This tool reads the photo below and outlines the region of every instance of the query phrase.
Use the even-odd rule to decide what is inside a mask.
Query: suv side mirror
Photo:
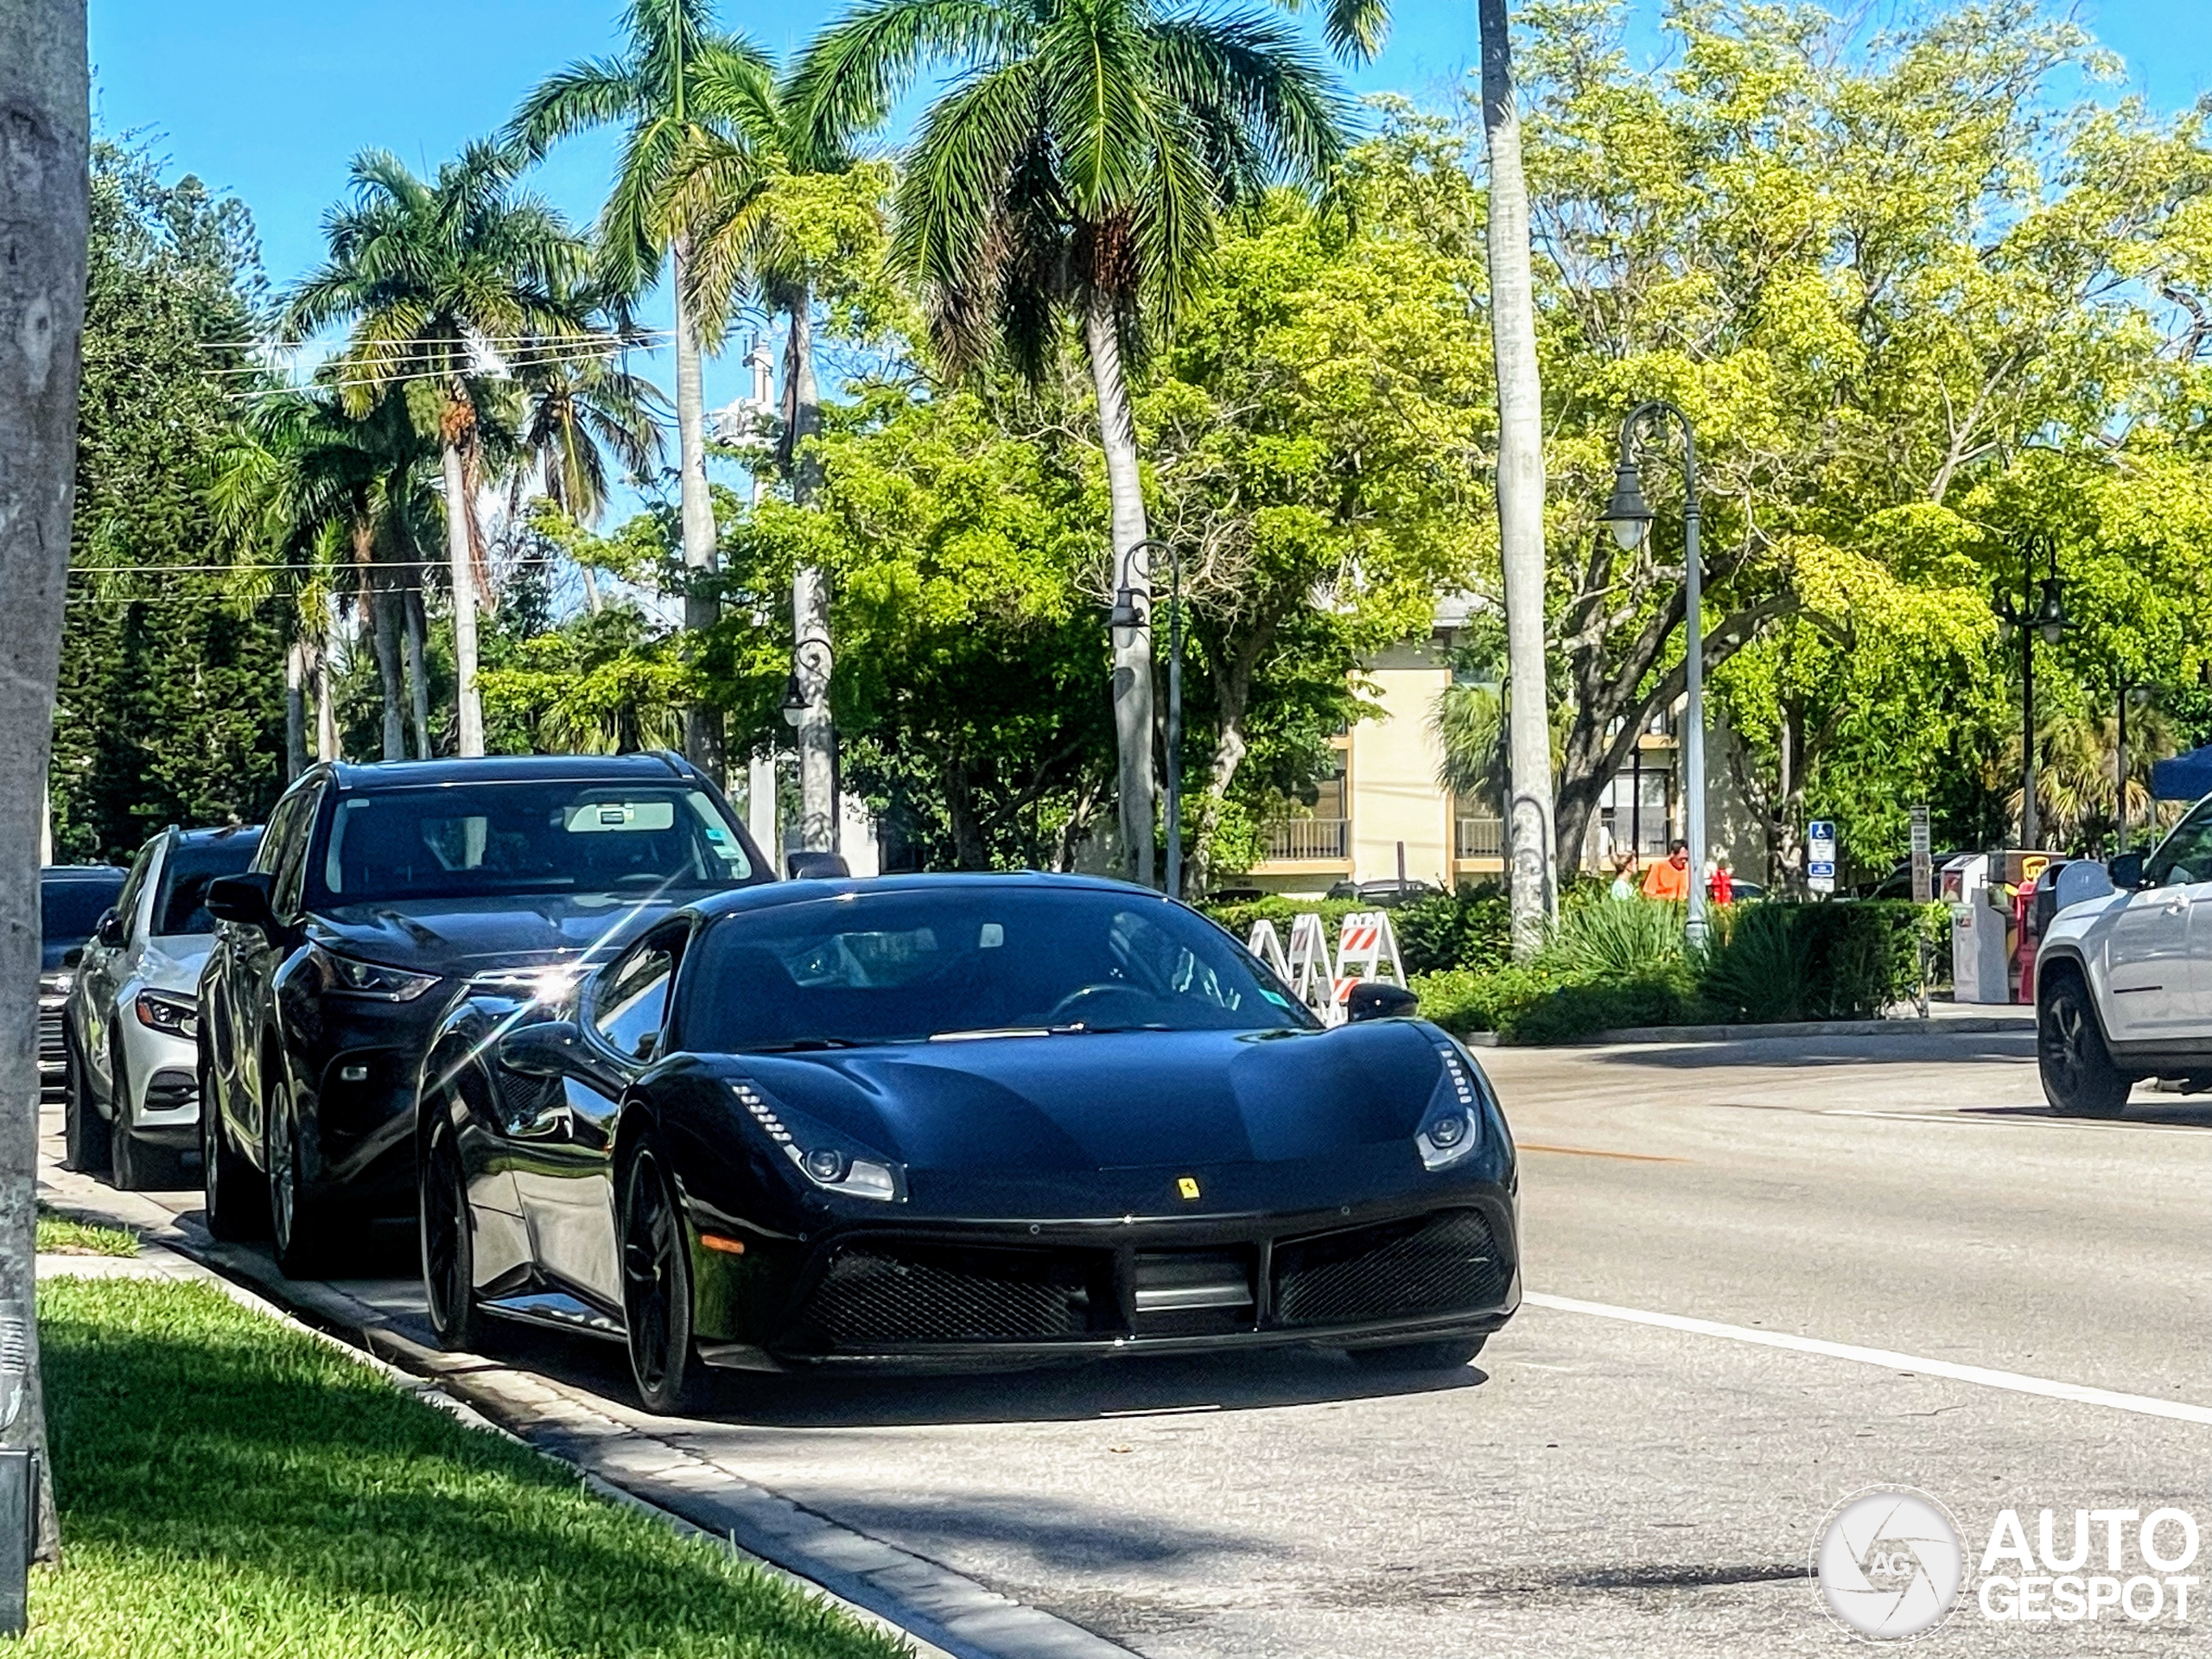
[[[204,902],[208,912],[219,920],[256,928],[272,937],[283,931],[272,905],[273,875],[264,871],[216,878],[208,884]]]
[[[101,946],[110,949],[120,948],[124,942],[124,934],[118,912],[111,906],[102,913],[94,929],[94,938]]]
[[[2109,878],[2114,888],[2122,891],[2139,890],[2145,885],[2144,855],[2135,852],[2117,855],[2110,862],[2108,868]]]
[[[1389,982],[1370,981],[1358,982],[1351,988],[1346,1000],[1346,1020],[1356,1021],[1412,1015],[1419,1007],[1419,996],[1404,986]]]
[[[497,1062],[505,1070],[524,1077],[557,1077],[574,1069],[574,1057],[579,1036],[577,1026],[569,1020],[543,1020],[514,1027],[500,1037],[496,1046]]]
[[[788,857],[788,868],[791,880],[823,880],[849,878],[850,874],[847,861],[840,855],[833,852],[807,850],[791,853]]]

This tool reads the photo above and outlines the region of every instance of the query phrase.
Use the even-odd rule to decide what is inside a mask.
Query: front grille
[[[57,998],[49,1006],[42,997],[38,1014],[38,1058],[41,1071],[60,1071],[65,1062],[65,1046],[63,1030],[63,1003]]]
[[[191,1072],[175,1069],[162,1069],[149,1079],[143,1109],[151,1112],[168,1112],[191,1107],[196,1100],[196,1080]]]
[[[1459,1211],[1284,1242],[1274,1252],[1272,1280],[1274,1322],[1284,1326],[1325,1326],[1380,1319],[1476,1311],[1496,1306],[1509,1287],[1510,1272],[1484,1217],[1476,1211]]]
[[[804,1320],[831,1344],[842,1347],[880,1344],[1046,1341],[1084,1336],[1093,1328],[1095,1314],[1111,1323],[1110,1268],[1097,1252],[856,1244],[838,1251],[807,1305]]]

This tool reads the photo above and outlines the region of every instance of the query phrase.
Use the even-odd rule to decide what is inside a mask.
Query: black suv
[[[677,756],[654,753],[617,757],[530,757],[310,768],[274,808],[250,873],[212,883],[207,904],[221,925],[199,988],[199,1066],[207,1225],[220,1238],[272,1235],[281,1267],[295,1275],[327,1261],[362,1220],[410,1212],[414,1203],[413,1105],[424,1047],[453,997],[472,982],[534,979],[560,988],[578,962],[599,959],[671,905],[773,877],[714,784]]]

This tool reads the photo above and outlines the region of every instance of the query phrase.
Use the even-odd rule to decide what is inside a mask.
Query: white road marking
[[[2135,1414],[2212,1426],[2212,1407],[2126,1393],[1890,1351],[1656,1312],[1628,1308],[1531,1292],[1524,1294],[1523,1301],[1535,1306],[1835,1358],[1887,1369]]]

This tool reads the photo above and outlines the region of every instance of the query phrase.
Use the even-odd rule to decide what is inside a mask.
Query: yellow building
[[[1457,802],[1438,783],[1444,753],[1432,718],[1439,696],[1452,682],[1447,618],[1440,612],[1439,631],[1427,640],[1396,646],[1362,664],[1363,697],[1376,711],[1333,740],[1337,763],[1333,775],[1322,781],[1312,808],[1265,823],[1267,857],[1233,881],[1291,896],[1319,897],[1337,883],[1408,879],[1446,888],[1501,877],[1503,863],[1504,829],[1493,807]]]

